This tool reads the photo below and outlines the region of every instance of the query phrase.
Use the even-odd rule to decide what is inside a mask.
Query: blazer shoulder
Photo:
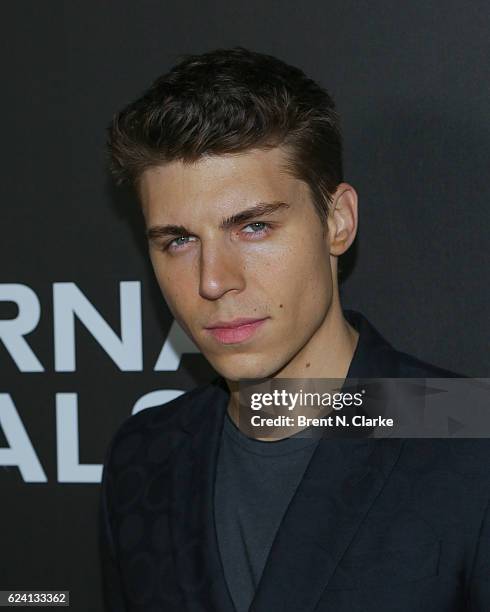
[[[467,378],[467,376],[438,366],[418,358],[413,355],[400,351],[396,350],[399,373],[400,377],[415,378]]]
[[[113,434],[108,451],[109,456],[113,448],[123,440],[137,436],[143,436],[149,441],[155,432],[159,433],[185,430],[186,423],[193,418],[202,407],[206,405],[216,388],[216,381],[214,380],[184,393],[170,401],[163,404],[144,409],[126,418],[118,427]]]

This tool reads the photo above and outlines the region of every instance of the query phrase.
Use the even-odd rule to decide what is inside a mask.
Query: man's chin
[[[275,372],[270,366],[270,362],[267,366],[265,363],[240,363],[238,359],[234,364],[234,360],[229,359],[225,362],[212,363],[213,368],[223,377],[228,381],[237,382],[241,380],[250,379],[255,380],[268,378]]]

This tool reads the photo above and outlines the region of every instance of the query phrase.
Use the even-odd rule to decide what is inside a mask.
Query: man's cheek
[[[176,318],[183,319],[187,321],[191,322],[192,316],[192,309],[191,305],[188,300],[186,300],[184,296],[179,294],[180,295],[175,296],[172,303],[173,305],[173,309],[177,316]]]
[[[162,288],[162,293],[168,307],[172,315],[175,319],[179,319],[181,316],[185,316],[185,310],[186,302],[183,296],[178,292],[174,290],[170,291],[166,288]]]

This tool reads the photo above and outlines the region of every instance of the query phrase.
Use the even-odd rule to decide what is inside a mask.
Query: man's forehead
[[[285,172],[279,163],[285,158],[276,151],[261,151],[239,155],[209,156],[191,164],[177,161],[149,168],[142,174],[139,190],[145,216],[176,214],[182,215],[203,213],[220,216],[233,213],[251,206],[258,202],[288,201],[301,199],[305,185]]]

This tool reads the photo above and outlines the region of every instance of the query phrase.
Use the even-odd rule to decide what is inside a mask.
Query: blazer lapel
[[[344,439],[326,438],[320,440],[302,480],[286,512],[275,538],[260,582],[249,612],[269,612],[276,609],[285,612],[309,612],[314,610],[340,559],[354,537],[359,526],[384,484],[399,455],[402,441],[390,439]]]
[[[199,400],[192,400],[199,403],[198,409],[193,409],[192,420],[183,424],[184,440],[175,456],[172,469],[171,518],[171,531],[173,543],[177,576],[186,607],[185,612],[229,612],[235,609],[226,583],[219,550],[214,519],[214,482],[220,437],[228,399],[222,380],[217,384],[210,385]]]

